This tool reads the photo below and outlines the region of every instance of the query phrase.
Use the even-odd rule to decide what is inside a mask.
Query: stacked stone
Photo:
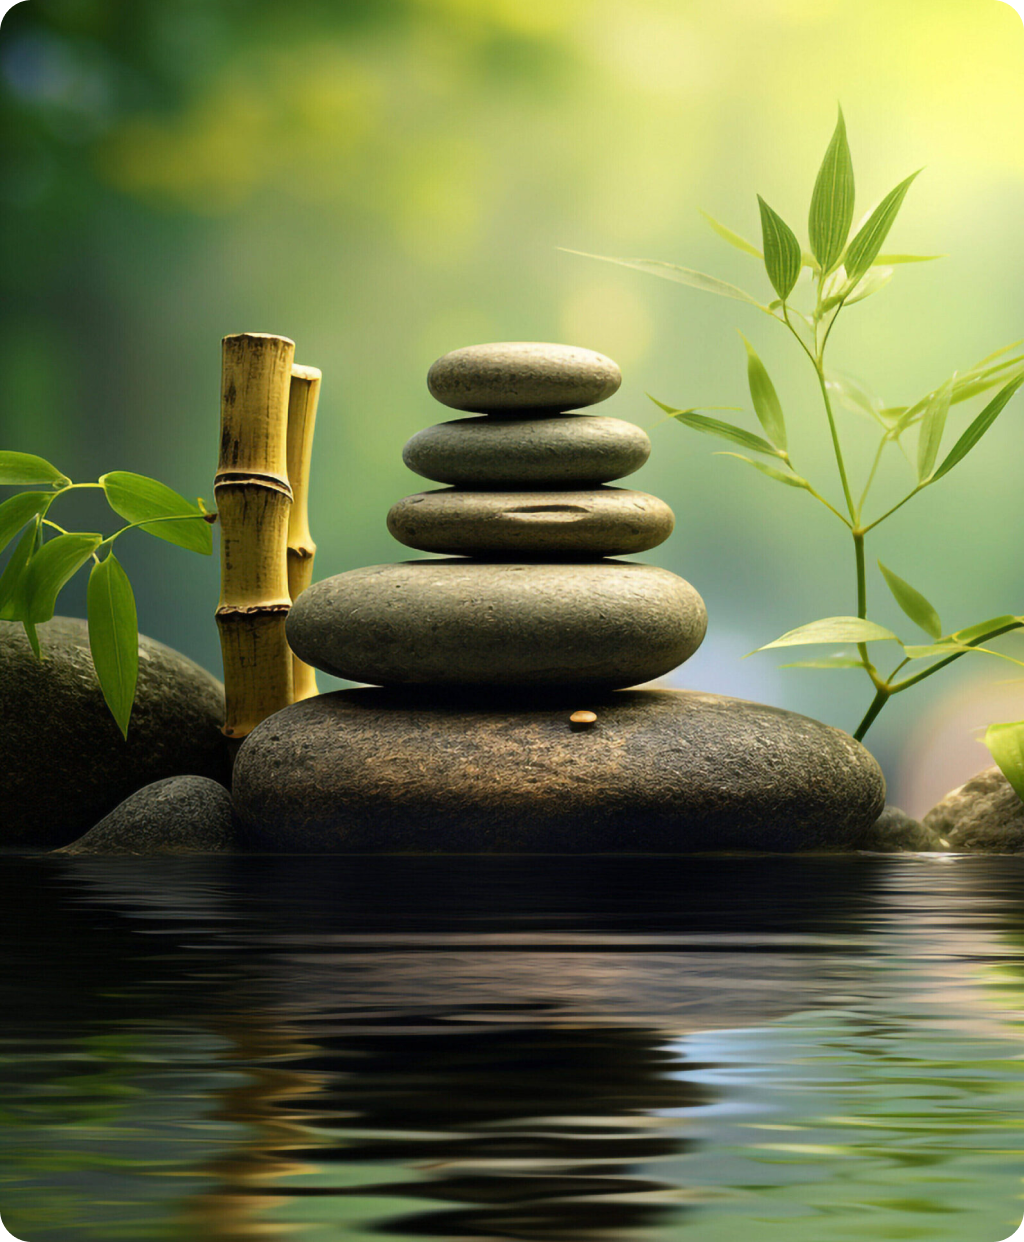
[[[685,580],[657,567],[607,558],[644,551],[664,542],[674,527],[673,511],[662,501],[645,493],[605,485],[638,469],[648,458],[651,444],[642,429],[619,419],[576,413],[613,395],[622,380],[615,362],[591,350],[539,343],[498,343],[455,350],[433,363],[427,385],[438,402],[474,416],[440,424],[416,434],[405,447],[404,461],[417,474],[452,487],[408,496],[391,508],[387,523],[394,537],[411,548],[449,556],[356,570],[319,582],[301,595],[288,618],[288,639],[300,659],[337,676],[381,686],[433,685],[467,689],[565,687],[610,690],[657,678],[688,659],[702,642],[707,617],[700,595]]]

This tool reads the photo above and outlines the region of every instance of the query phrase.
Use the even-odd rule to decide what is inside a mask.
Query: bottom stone
[[[290,852],[518,852],[559,853],[750,850],[788,851],[845,848],[872,824],[884,807],[885,781],[873,757],[849,735],[803,716],[759,704],[695,692],[647,690],[613,692],[585,701],[565,697],[461,700],[368,688],[337,692],[296,703],[264,721],[243,743],[236,760],[232,797],[243,828],[242,848]],[[583,708],[597,715],[590,725],[571,724],[569,716]]]

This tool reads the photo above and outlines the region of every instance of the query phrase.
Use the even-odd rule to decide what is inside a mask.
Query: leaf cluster
[[[0,620],[22,623],[36,657],[42,658],[36,626],[53,618],[59,593],[77,572],[92,561],[87,590],[87,610],[91,656],[105,701],[123,735],[127,736],[138,674],[138,631],[136,606],[131,584],[113,549],[115,541],[129,530],[137,529],[200,554],[212,554],[211,515],[200,502],[195,506],[168,486],[152,478],[123,471],[109,472],[95,482],[75,483],[45,459],[28,453],[0,451],[0,486],[26,488],[0,503],[0,552],[17,539],[0,579]],[[112,511],[127,523],[110,535],[65,530],[48,516],[55,500],[71,492],[89,488],[101,489]]]

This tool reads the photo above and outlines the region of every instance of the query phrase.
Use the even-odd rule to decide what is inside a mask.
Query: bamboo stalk
[[[311,537],[308,522],[308,502],[309,478],[314,429],[322,375],[317,368],[292,365],[288,409],[287,472],[293,495],[293,502],[290,510],[287,541],[287,564],[289,593],[292,602],[311,584],[316,546]],[[318,691],[313,668],[293,656],[294,701],[317,696]]]
[[[245,333],[223,338],[220,459],[213,487],[221,526],[221,594],[216,613],[222,648],[226,702],[225,737],[243,739],[260,721],[293,701],[292,655],[285,638],[285,622],[290,603],[287,574],[287,537],[292,495],[287,473],[288,400],[295,343],[286,338],[267,334]]]

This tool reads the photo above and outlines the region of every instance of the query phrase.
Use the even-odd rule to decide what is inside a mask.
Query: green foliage
[[[99,684],[107,704],[122,733],[126,737],[134,698],[138,667],[138,628],[134,596],[128,577],[112,551],[114,542],[130,529],[142,530],[185,548],[208,556],[212,550],[211,514],[153,478],[125,472],[110,472],[96,482],[75,484],[51,464],[29,453],[0,452],[0,483],[17,486],[50,484],[51,491],[23,491],[0,503],[0,551],[23,531],[0,577],[0,620],[22,623],[37,658],[42,658],[36,626],[52,618],[60,591],[87,562],[93,561],[87,592],[90,649]],[[112,510],[128,523],[105,538],[101,534],[66,531],[47,516],[57,497],[83,489],[102,489]]]
[[[1020,797],[1024,800],[1024,722],[991,724],[986,732],[984,741],[997,764],[1011,785]]]
[[[809,252],[759,194],[764,251],[704,213],[713,229],[731,245],[761,262],[778,299],[765,305],[748,293],[704,274],[650,260],[607,260],[752,304],[790,332],[816,373],[843,498],[833,504],[791,462],[782,403],[757,351],[744,335],[752,406],[767,439],[739,426],[657,402],[673,419],[695,430],[726,439],[755,454],[780,460],[786,469],[733,452],[718,454],[738,458],[773,480],[808,493],[844,525],[853,543],[858,616],[831,617],[796,628],[757,650],[823,643],[854,644],[857,650],[784,665],[788,668],[862,669],[873,685],[874,698],[854,736],[862,738],[888,699],[968,654],[982,652],[1024,666],[1023,662],[983,644],[1024,627],[1024,616],[1003,615],[944,635],[937,610],[919,591],[879,562],[880,572],[899,608],[933,640],[929,644],[906,645],[890,630],[868,619],[867,535],[925,489],[940,481],[977,446],[1024,381],[1024,353],[1015,352],[1022,341],[1000,348],[963,371],[956,372],[910,405],[887,405],[855,380],[826,371],[826,348],[837,319],[845,309],[876,294],[892,280],[896,268],[942,256],[880,251],[919,172],[906,177],[879,203],[848,243],[855,207],[854,173],[842,110],[815,182],[809,212]],[[859,495],[851,488],[836,411],[841,406],[872,424],[878,437],[873,462]],[[877,517],[864,516],[870,493],[888,449],[895,445],[915,464],[915,482],[901,499]],[[1024,723],[991,727],[993,754],[1024,790],[1024,760],[1021,756]],[[942,444],[952,407],[997,388],[997,392],[940,460]],[[868,644],[888,640],[899,644],[903,655],[888,676],[879,672],[869,655]],[[803,309],[789,302],[803,267],[811,268],[813,304]],[[901,439],[916,427],[916,455],[908,453]],[[900,678],[901,669],[919,661],[924,667]]]

